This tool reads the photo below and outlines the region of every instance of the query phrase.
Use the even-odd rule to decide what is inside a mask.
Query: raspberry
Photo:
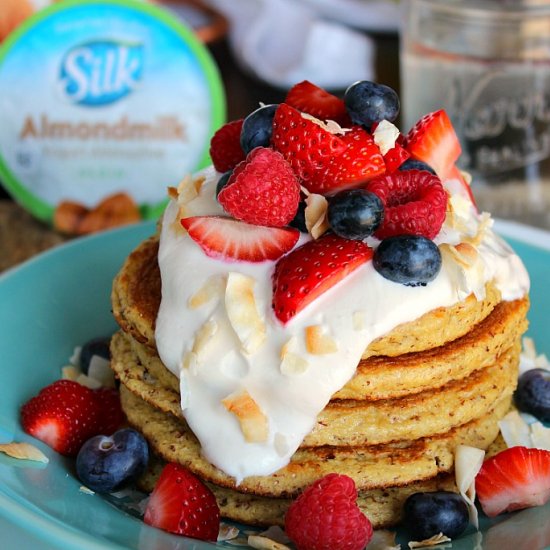
[[[218,201],[227,213],[239,220],[252,224],[279,227],[287,225],[294,217],[297,211],[300,198],[300,185],[290,166],[285,160],[281,154],[269,148],[257,147],[247,156],[246,160],[236,167],[226,186],[221,190],[218,196]]]
[[[356,504],[357,494],[354,481],[350,477],[332,473],[312,484],[292,503],[285,517],[285,531],[299,550],[363,550],[372,537],[373,531],[371,523]]]
[[[210,142],[210,155],[214,166],[218,172],[225,172],[234,168],[237,164],[245,159],[245,154],[241,147],[240,141],[240,137],[243,124],[243,119],[239,119],[227,123],[217,130]]]
[[[385,207],[385,214],[382,224],[374,234],[377,238],[382,239],[392,236],[407,234],[424,236],[432,240],[439,232],[446,216],[447,194],[439,178],[425,171],[411,170],[403,172],[399,171],[375,178],[367,184],[366,189],[378,195]]]

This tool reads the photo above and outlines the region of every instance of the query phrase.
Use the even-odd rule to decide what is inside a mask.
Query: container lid
[[[93,208],[106,197],[119,193],[128,195],[138,206],[142,218],[156,217],[165,205],[166,187],[176,185],[184,175],[209,164],[208,148],[211,135],[225,120],[225,98],[218,70],[208,51],[192,31],[165,9],[131,0],[68,0],[41,11],[27,21],[3,43],[0,53],[0,180],[14,198],[38,218],[51,222],[59,205],[68,201],[87,209]]]

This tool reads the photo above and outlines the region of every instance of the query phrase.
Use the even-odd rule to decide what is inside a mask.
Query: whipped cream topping
[[[445,184],[451,196],[449,215],[436,241],[444,250],[442,268],[436,279],[424,287],[409,287],[389,281],[378,274],[370,261],[322,295],[284,326],[276,318],[271,308],[273,261],[254,263],[210,258],[181,228],[179,220],[182,216],[225,215],[215,198],[218,175],[211,167],[199,174],[205,183],[194,187],[193,198],[182,207],[174,197],[167,207],[163,219],[158,257],[162,280],[162,299],[156,325],[156,343],[161,360],[180,380],[182,410],[189,425],[199,440],[206,459],[239,482],[251,475],[268,475],[285,466],[304,438],[314,427],[316,418],[335,392],[342,388],[353,375],[365,349],[374,339],[387,333],[400,324],[414,320],[434,308],[452,306],[473,292],[480,300],[484,296],[486,282],[493,280],[506,301],[517,299],[528,293],[529,279],[523,264],[508,245],[490,229],[492,221],[487,215],[478,215],[469,201],[451,181]],[[328,345],[313,351],[307,337],[312,334],[320,335]],[[246,418],[248,409],[232,407],[228,403],[242,403],[245,398],[254,405],[254,414]],[[458,245],[465,242],[474,244],[463,250]],[[311,237],[302,235],[297,247]]]

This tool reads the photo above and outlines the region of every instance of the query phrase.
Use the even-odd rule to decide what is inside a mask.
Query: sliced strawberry
[[[220,512],[215,497],[208,487],[182,466],[174,463],[169,463],[164,467],[148,502],[144,517],[144,522],[150,525],[169,532],[211,542],[217,540],[220,524]]]
[[[425,162],[434,168],[438,175],[443,179],[447,177],[461,153],[461,145],[450,120],[444,109],[423,116],[409,132],[406,138],[406,148],[412,157]]]
[[[387,152],[384,156],[384,160],[386,168],[386,173],[390,174],[394,172],[410,157],[410,153],[405,149],[398,143],[396,142],[395,146]]]
[[[493,517],[503,512],[516,510],[545,504],[550,498],[550,451],[516,446],[503,451],[485,461],[475,480],[476,492],[483,510],[487,516]]]
[[[210,155],[213,164],[217,171],[221,172],[225,172],[234,168],[237,164],[245,159],[245,155],[240,143],[240,137],[244,118],[227,123],[217,130],[213,136],[210,143]]]
[[[392,236],[407,234],[412,235],[420,235],[432,239],[438,234],[445,219],[448,195],[438,177],[426,171],[410,170],[381,176],[368,183],[366,189],[379,197],[384,205],[384,218],[381,225],[374,234],[377,238],[382,239]]]
[[[345,152],[337,156],[333,156],[325,170],[319,173],[308,182],[304,182],[304,186],[312,193],[325,194],[333,194],[341,190],[360,187],[373,178],[384,173],[386,169],[381,152],[371,135],[359,126],[355,126],[341,138],[346,146]]]
[[[229,218],[214,216],[197,216],[182,219],[181,223],[188,232],[190,237],[201,247],[208,256],[221,259],[257,262],[277,259],[294,247],[299,237],[299,231],[291,228],[278,228],[253,225]]]
[[[477,208],[475,198],[470,185],[468,183],[464,178],[459,168],[455,165],[454,165],[443,182],[448,189],[451,193],[456,192],[460,193],[460,195],[467,199],[471,201],[473,205]],[[458,182],[458,189],[450,185],[450,180]],[[449,182],[449,185],[446,183]]]
[[[287,225],[294,217],[297,211],[300,198],[300,185],[291,167],[280,153],[269,148],[257,147],[247,157],[234,171],[227,184],[218,195],[218,202],[223,206],[224,210],[235,218],[253,224],[280,227]]]
[[[44,442],[62,455],[75,456],[84,442],[91,437],[99,433],[99,428],[97,420],[99,413],[99,404],[95,398],[94,391],[73,381],[67,380],[59,380],[42,389],[37,396],[32,398],[21,407],[21,418],[23,429],[29,434]]]
[[[341,124],[350,124],[350,120],[343,100],[312,83],[305,80],[291,87],[286,97],[285,103],[302,112],[307,113],[321,120],[333,120]]]
[[[284,323],[288,321],[318,297],[372,258],[373,250],[367,245],[361,241],[350,240],[344,239],[333,234],[327,234],[316,240],[307,242],[277,262],[273,278],[273,307],[276,317]]]
[[[281,102],[274,116],[273,123],[272,144],[275,149],[280,152],[291,166],[298,178],[305,183],[311,181],[319,173],[323,172],[328,165],[332,157],[341,153],[346,149],[346,145],[341,137],[328,131],[320,121],[304,116],[298,110]]]

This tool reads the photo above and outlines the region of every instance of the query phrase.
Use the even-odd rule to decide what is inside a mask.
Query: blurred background
[[[474,173],[474,192],[481,207],[500,217],[550,229],[550,3],[539,0],[406,0],[202,0],[125,0],[124,4],[149,4],[163,10],[163,19],[188,28],[207,51],[219,73],[224,120],[243,118],[261,104],[280,103],[292,85],[305,79],[341,97],[350,83],[367,78],[392,87],[401,95],[402,111],[396,123],[404,134],[422,114],[444,107],[451,117],[463,145],[462,168]],[[26,211],[4,183],[0,188],[0,270],[8,268],[44,249],[73,237],[52,227],[52,221]],[[2,63],[9,59],[10,49],[6,47],[23,28],[54,4],[62,6],[64,0],[0,0],[0,71],[0,135],[14,111],[14,102],[5,100],[7,90],[2,91]],[[207,139],[197,133],[198,144],[207,148]],[[156,182],[164,188],[178,182]],[[157,97],[155,103],[163,103],[164,97]],[[0,139],[0,165],[3,157]],[[72,6],[78,0],[67,0]]]

